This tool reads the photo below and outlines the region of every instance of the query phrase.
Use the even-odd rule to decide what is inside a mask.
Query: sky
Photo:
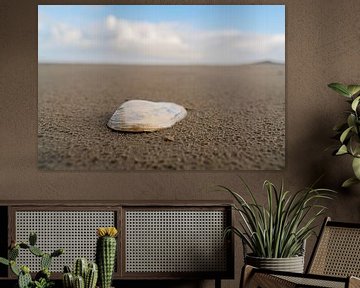
[[[280,5],[38,5],[38,63],[105,63],[118,64],[183,65],[194,64],[213,65],[233,65],[263,61],[285,62],[285,5]]]

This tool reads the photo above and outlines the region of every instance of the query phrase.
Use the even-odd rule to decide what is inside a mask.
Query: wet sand
[[[285,66],[280,64],[266,63],[259,64],[232,66],[147,66],[56,64],[39,64],[38,87],[38,165],[40,169],[61,170],[275,170],[285,168]],[[170,101],[184,106],[188,112],[188,116],[171,128],[151,133],[122,133],[111,130],[105,125],[117,107],[123,102],[131,99],[141,99],[153,101]]]

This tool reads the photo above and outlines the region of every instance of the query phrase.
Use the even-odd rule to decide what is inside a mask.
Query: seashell
[[[150,132],[171,127],[176,123],[182,120],[187,114],[186,109],[182,106],[174,103],[166,102],[155,102],[143,100],[129,100],[131,101],[124,102],[114,113],[106,125],[113,130],[128,132]]]

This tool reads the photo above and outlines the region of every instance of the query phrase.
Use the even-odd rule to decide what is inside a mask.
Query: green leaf
[[[338,150],[336,153],[336,155],[343,155],[348,153],[348,149],[347,149],[346,145],[342,145]]]
[[[350,113],[347,119],[347,123],[349,127],[351,126],[355,126],[356,122],[356,116],[352,113]]]
[[[353,185],[358,184],[360,183],[360,180],[355,177],[353,177],[348,179],[342,183],[342,187],[347,188]]]
[[[331,190],[307,188],[299,191],[293,194],[284,190],[283,184],[279,190],[269,181],[265,181],[264,184],[268,200],[265,206],[256,201],[255,197],[251,197],[252,202],[248,202],[239,194],[223,186],[221,187],[229,192],[235,199],[237,203],[233,207],[240,215],[240,229],[233,227],[226,229],[226,233],[231,232],[240,237],[247,246],[249,246],[255,256],[262,257],[289,257],[297,255],[301,253],[303,243],[313,232],[315,226],[311,224],[324,212],[324,207],[316,204],[318,200],[329,199]],[[307,215],[310,210],[314,212],[312,218]],[[251,194],[249,187],[245,186],[247,193]]]
[[[1,257],[0,258],[0,263],[5,265],[9,265],[9,260],[5,258]]]
[[[356,97],[352,102],[351,107],[353,111],[357,111],[356,110],[360,100],[360,96]]]
[[[358,179],[360,180],[360,158],[355,157],[353,160],[352,165],[353,170],[355,175],[357,178]]]
[[[352,96],[360,92],[360,85],[348,85],[347,87],[348,93],[349,91],[350,96]]]
[[[360,139],[358,135],[355,134],[350,137],[350,139],[348,145],[347,144],[348,149],[353,156],[356,157],[360,157]]]
[[[343,96],[350,98],[351,96],[350,92],[348,91],[347,86],[344,85],[340,83],[330,83],[332,84],[328,84],[328,87],[332,89]]]
[[[346,138],[351,130],[352,130],[353,127],[351,127],[353,126],[349,127],[341,134],[340,139],[341,143],[345,143],[343,142],[347,139]]]

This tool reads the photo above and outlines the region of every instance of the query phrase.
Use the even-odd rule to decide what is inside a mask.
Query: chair
[[[326,218],[323,225],[305,274],[287,272],[283,272],[260,269],[247,265],[243,268],[240,287],[245,288],[266,288],[283,287],[287,288],[294,287],[318,287],[341,288],[353,288],[360,287],[360,248],[360,224],[344,223],[331,221],[331,218]]]

